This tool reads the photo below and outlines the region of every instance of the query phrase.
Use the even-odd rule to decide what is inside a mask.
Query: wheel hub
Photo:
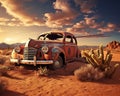
[[[60,66],[60,62],[59,61],[55,61],[54,66],[57,68],[61,67]]]

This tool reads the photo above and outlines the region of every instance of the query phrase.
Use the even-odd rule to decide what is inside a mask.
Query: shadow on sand
[[[28,96],[22,93],[17,92],[9,90],[4,90],[0,95],[1,96]]]

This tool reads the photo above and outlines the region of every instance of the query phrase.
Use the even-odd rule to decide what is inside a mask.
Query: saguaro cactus
[[[97,50],[95,50],[91,49],[90,52],[82,51],[82,56],[86,58],[87,62],[93,66],[94,68],[98,68],[100,71],[104,72],[105,76],[107,77],[111,77],[114,73],[116,69],[119,65],[120,64],[116,64],[113,66],[110,64],[112,59],[112,55],[110,51],[107,51],[106,56],[105,56],[102,44]]]

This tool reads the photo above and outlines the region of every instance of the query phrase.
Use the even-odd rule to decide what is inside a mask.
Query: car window
[[[44,34],[39,36],[38,40],[50,40],[63,41],[63,34],[59,33],[47,33],[49,34]]]
[[[69,43],[73,43],[76,44],[76,42],[75,37],[70,36],[72,35],[67,35],[65,41]]]
[[[69,35],[67,35],[65,41],[65,42],[72,43],[73,43],[72,37]]]

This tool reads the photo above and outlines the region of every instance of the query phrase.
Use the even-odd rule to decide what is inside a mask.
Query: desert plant
[[[100,79],[104,77],[104,73],[99,70],[97,69],[99,68],[94,68],[91,64],[87,64],[87,65],[82,66],[78,69],[74,71],[74,75],[76,76],[78,80],[85,81],[99,80]]]
[[[48,70],[46,66],[44,67],[40,66],[40,68],[38,68],[37,75],[40,76],[47,76],[48,74]]]
[[[4,50],[0,50],[1,55],[10,55],[12,51],[12,49],[2,49]]]
[[[10,69],[10,67],[8,66],[0,65],[0,76],[8,76],[8,73],[7,73]]]
[[[90,52],[82,51],[82,56],[86,58],[87,62],[93,66],[95,68],[96,68],[101,71],[104,72],[106,78],[107,77],[113,77],[111,76],[115,73],[116,69],[119,65],[120,64],[116,64],[113,66],[111,65],[112,55],[110,51],[107,51],[107,52],[106,56],[105,56],[102,44],[97,50],[92,50],[91,48]]]
[[[6,88],[7,87],[8,83],[7,81],[3,80],[0,78],[0,93],[2,93]]]
[[[1,55],[0,56],[0,64],[4,64],[6,61],[6,57]]]

